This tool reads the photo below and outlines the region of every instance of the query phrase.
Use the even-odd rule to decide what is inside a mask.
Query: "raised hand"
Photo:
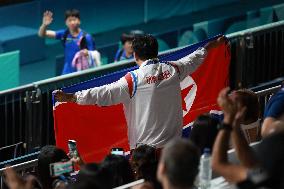
[[[52,23],[53,19],[53,13],[50,11],[45,11],[43,15],[43,17],[42,24],[46,26],[50,25]]]
[[[6,167],[6,169],[4,171],[5,177],[5,181],[7,185],[10,189],[33,189],[33,184],[35,180],[35,177],[31,176],[31,175],[24,179],[18,175],[15,171],[15,170],[10,167]]]
[[[237,104],[233,102],[231,98],[230,98],[228,94],[230,89],[229,88],[225,88],[221,90],[217,99],[217,102],[220,107],[222,110],[224,114],[224,122],[229,123],[227,124],[232,124],[234,120],[238,110]]]
[[[215,48],[224,43],[226,40],[225,36],[222,36],[217,39],[209,42],[203,47],[207,49],[205,50],[211,50],[209,49]]]

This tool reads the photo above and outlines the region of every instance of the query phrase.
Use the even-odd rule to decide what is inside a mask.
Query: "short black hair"
[[[125,44],[126,41],[130,41],[133,42],[133,41],[135,37],[135,36],[139,36],[144,35],[144,32],[141,30],[132,30],[128,32],[125,32],[122,34],[120,39],[122,44]]]
[[[128,33],[124,33],[122,34],[120,39],[122,44],[123,44],[124,46],[125,42],[130,41],[132,42],[134,39],[134,34]]]
[[[137,179],[145,179],[146,181],[151,180],[151,178],[153,175],[153,171],[155,176],[155,169],[157,166],[158,161],[157,160],[156,154],[156,150],[154,147],[147,145],[142,145],[133,150],[131,160],[132,167],[133,169],[136,173]]]
[[[191,132],[190,133],[189,139],[198,147],[199,147],[200,151],[203,152],[205,148],[213,149],[212,148],[218,133],[218,128],[219,120],[218,120],[211,115],[209,114],[203,114],[199,116],[198,116],[196,120],[194,121]]]
[[[158,54],[158,43],[156,38],[149,34],[144,34],[146,35],[139,35],[135,36],[132,45],[133,49],[135,53],[138,58],[144,61],[150,59],[156,58]]]
[[[105,168],[101,166],[101,164],[94,163],[90,163],[82,166],[79,173],[77,177],[77,183],[87,183],[81,187],[79,188],[90,188],[107,189],[111,189],[113,185],[112,179],[113,175],[110,170]]]
[[[145,179],[145,181],[149,182],[153,185],[155,189],[159,189],[163,187],[161,185],[158,181],[156,177],[156,174],[158,166],[158,156],[157,151],[155,147],[148,145],[144,144],[140,146],[133,150],[131,160],[132,167],[136,173],[136,179]]]
[[[112,174],[113,182],[113,188],[116,187],[126,184],[127,184],[134,181],[134,176],[132,171],[131,166],[128,160],[124,156],[109,154],[111,155],[107,155],[101,164],[101,167],[109,170],[113,175]]]
[[[48,146],[44,146],[41,150],[38,157],[38,177],[41,183],[43,184],[44,188],[51,188],[52,184],[52,183],[55,179],[50,176],[50,172],[49,165],[52,163],[54,163],[62,161],[69,160],[69,158],[64,150],[63,150],[52,145],[46,145]]]
[[[80,19],[80,14],[79,10],[75,9],[68,9],[70,10],[66,10],[65,13],[65,20],[66,20],[70,17],[75,17],[79,19]]]
[[[179,138],[180,139],[175,139],[168,143],[163,150],[161,160],[165,165],[166,173],[165,173],[170,183],[178,188],[188,188],[192,187],[195,179],[198,173],[199,162],[200,158],[200,153],[198,148],[191,142],[185,139]]]

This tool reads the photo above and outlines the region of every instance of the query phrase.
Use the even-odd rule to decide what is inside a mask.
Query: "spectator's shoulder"
[[[58,39],[62,39],[64,35],[67,31],[67,29],[59,29],[61,30],[56,30],[55,33],[56,34],[55,38]]]

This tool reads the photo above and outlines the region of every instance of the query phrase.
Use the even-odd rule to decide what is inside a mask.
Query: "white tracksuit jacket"
[[[128,137],[131,149],[135,148],[137,143],[152,145],[159,148],[164,146],[170,140],[181,135],[183,123],[182,104],[180,82],[187,76],[195,71],[204,60],[207,54],[206,49],[202,47],[191,54],[177,61],[169,62],[159,62],[158,59],[145,61],[138,69],[128,73],[118,81],[110,84],[81,91],[76,93],[77,97],[77,103],[82,105],[91,104],[95,104],[99,106],[108,106],[123,103],[125,116],[127,121],[128,129]]]

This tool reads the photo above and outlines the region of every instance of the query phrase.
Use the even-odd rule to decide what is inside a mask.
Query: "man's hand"
[[[79,157],[72,157],[71,160],[74,164],[80,167],[86,163],[82,160],[82,159],[80,155],[77,156]]]
[[[228,93],[230,89],[228,87],[221,90],[217,99],[217,102],[219,106],[220,106],[224,113],[224,123],[232,125],[232,124],[234,120],[238,110],[237,105],[238,104],[235,104],[229,96]]]
[[[64,93],[64,92],[60,90],[57,90],[53,92],[55,99],[60,102],[76,102],[77,98],[75,94],[69,93]]]
[[[18,175],[11,167],[6,167],[5,171],[4,169],[5,178],[6,176],[5,181],[7,185],[10,189],[31,189],[33,188],[33,184],[35,180],[35,177],[31,176],[31,175],[26,178],[26,180],[25,180]]]
[[[225,36],[222,36],[217,39],[213,41],[208,42],[204,47],[207,51],[213,48],[215,48],[224,43],[226,40]]]
[[[42,25],[47,26],[51,24],[53,20],[53,13],[50,11],[45,11],[43,15],[42,24]]]

